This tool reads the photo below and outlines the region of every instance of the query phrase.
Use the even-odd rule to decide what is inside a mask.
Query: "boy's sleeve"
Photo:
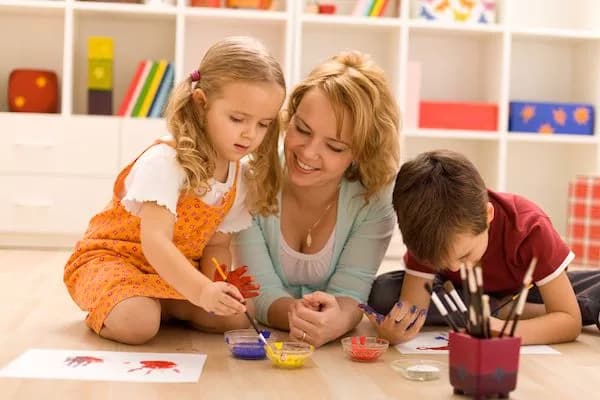
[[[530,215],[531,222],[526,225],[530,227],[527,234],[524,238],[519,247],[517,256],[519,265],[522,265],[525,271],[528,267],[533,257],[537,257],[537,262],[532,279],[537,286],[542,286],[551,281],[564,271],[574,258],[574,254],[572,252],[554,228],[551,222],[547,216]]]
[[[349,296],[359,302],[366,302],[368,298],[375,275],[384,257],[392,236],[396,221],[396,216],[391,203],[391,189],[381,196],[371,201],[364,217],[353,226],[346,241],[343,249],[338,259],[334,272],[330,278],[325,291],[335,296]]]
[[[434,279],[435,275],[431,268],[421,263],[413,256],[411,252],[407,250],[404,256],[404,260],[406,269],[405,272],[408,274],[427,279],[431,280]]]
[[[260,295],[255,298],[256,310],[256,317],[261,323],[268,324],[268,312],[271,305],[275,300],[284,297],[293,297],[286,290],[284,285],[274,267],[264,234],[257,217],[254,217],[252,224],[249,228],[234,235],[232,245],[232,252],[237,263],[241,265],[247,265],[249,273],[253,276],[260,286]]]

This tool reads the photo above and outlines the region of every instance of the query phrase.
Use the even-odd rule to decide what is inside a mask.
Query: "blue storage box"
[[[557,133],[568,134],[593,135],[594,129],[594,107],[588,104],[573,103],[537,102],[528,102],[514,101],[509,103],[509,131],[515,132],[533,132],[547,134]]]

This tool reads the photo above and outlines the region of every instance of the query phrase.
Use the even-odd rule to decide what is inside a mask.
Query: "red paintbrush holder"
[[[485,339],[479,339],[463,333],[449,332],[449,366],[450,382],[454,389],[454,393],[468,395],[478,399],[486,397],[497,396],[501,398],[508,398],[509,394],[516,387],[521,340],[519,337],[509,337]]]

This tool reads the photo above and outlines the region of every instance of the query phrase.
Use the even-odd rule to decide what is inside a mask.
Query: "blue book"
[[[160,83],[159,88],[150,108],[148,115],[148,117],[155,118],[160,118],[167,101],[170,93],[173,86],[174,70],[172,63],[168,64],[164,74],[163,78]]]

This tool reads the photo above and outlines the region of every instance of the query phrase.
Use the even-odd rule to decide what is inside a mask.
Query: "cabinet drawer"
[[[0,176],[0,186],[3,194],[0,198],[0,231],[4,232],[59,233],[83,233],[92,216],[103,209],[111,198],[113,179],[106,178],[44,177]]]
[[[119,163],[119,168],[122,168],[131,162],[144,150],[156,140],[163,136],[168,135],[166,123],[164,119],[148,118],[123,118],[121,122],[121,151]]]
[[[7,113],[2,115],[2,133],[0,137],[0,172],[10,174],[44,173],[49,174],[89,175],[114,177],[118,171],[119,127],[118,118],[81,116],[66,117],[58,115]]]

